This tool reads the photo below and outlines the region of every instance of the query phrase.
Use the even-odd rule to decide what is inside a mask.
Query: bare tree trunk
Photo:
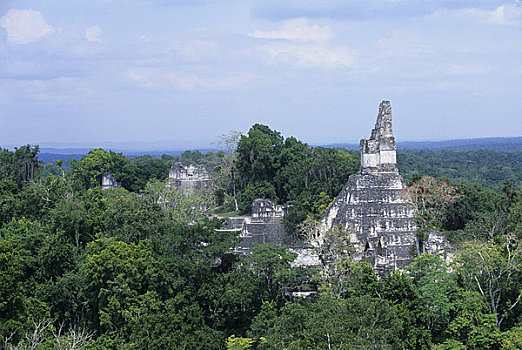
[[[236,163],[235,154],[233,154],[232,167],[232,178],[233,196],[235,206],[235,210],[237,211],[239,210],[237,201],[236,196],[236,179],[235,175],[236,169]]]

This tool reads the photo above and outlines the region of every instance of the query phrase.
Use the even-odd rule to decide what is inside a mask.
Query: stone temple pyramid
[[[389,101],[382,101],[380,105],[376,123],[369,139],[364,139],[360,141],[361,165],[357,173],[350,176],[348,181],[324,216],[321,221],[321,231],[325,232],[332,229],[339,228],[349,233],[351,242],[360,258],[372,264],[376,270],[385,271],[403,268],[411,263],[413,259],[416,239],[415,208],[404,195],[403,191],[406,187],[406,183],[398,171],[396,159],[396,145],[392,130],[391,106]]]

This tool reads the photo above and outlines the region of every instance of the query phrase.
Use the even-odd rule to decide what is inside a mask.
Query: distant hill
[[[79,159],[87,154],[92,149],[88,148],[41,148],[37,158],[44,162],[54,162],[57,160],[63,160],[65,169],[69,167],[71,159]],[[154,151],[128,151],[117,149],[106,148],[106,150],[111,150],[115,152],[121,153],[130,158],[146,155],[150,155],[154,157],[159,157],[164,154],[175,156],[179,156],[186,150],[176,150]],[[197,149],[203,154],[213,150],[205,149]]]
[[[422,149],[441,150],[445,149],[456,150],[464,150],[468,151],[473,150],[488,150],[510,152],[518,152],[522,151],[522,137],[514,137],[510,138],[486,138],[466,139],[454,140],[440,141],[398,142],[397,146],[401,149]]]
[[[87,154],[87,152],[80,154],[66,154],[48,153],[40,151],[38,155],[38,159],[46,163],[51,162],[53,163],[57,160],[62,160],[64,161],[64,165],[67,169],[69,166],[71,158],[72,159],[79,159],[86,154]]]
[[[448,150],[461,151],[484,150],[511,152],[522,152],[522,137],[511,137],[503,138],[496,137],[492,138],[483,138],[434,141],[406,141],[398,142],[397,146],[399,150]],[[53,162],[60,159],[64,160],[64,165],[67,167],[71,159],[75,158],[78,159],[87,154],[91,148],[81,147],[41,147],[39,155],[39,159],[45,162]],[[142,155],[160,156],[164,154],[179,156],[186,150],[174,150],[170,149],[149,151],[126,150],[123,148],[109,148],[108,149],[122,153],[126,156],[132,158]],[[351,143],[336,143],[320,145],[327,148],[338,147],[350,150],[359,150],[359,144]],[[197,149],[202,153],[206,153],[214,150],[208,149]],[[187,149],[195,150],[190,148]]]
[[[407,141],[397,142],[397,148],[400,149],[438,150],[460,150],[464,151],[477,150],[488,150],[510,152],[518,152],[522,151],[522,137],[495,138],[485,138],[465,139],[436,141]],[[325,147],[338,147],[345,148],[349,150],[359,150],[359,144],[349,143],[337,143],[335,144],[322,145]]]

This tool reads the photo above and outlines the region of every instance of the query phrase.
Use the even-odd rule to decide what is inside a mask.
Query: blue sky
[[[204,147],[231,130],[246,132],[257,121],[308,143],[353,142],[367,136],[374,124],[379,102],[383,99],[391,100],[396,140],[427,140],[522,135],[520,106],[522,82],[522,2],[512,0],[424,0],[340,0],[324,1],[298,0],[273,1],[269,0],[38,0],[0,0],[0,146],[17,144],[54,142],[81,143],[97,146],[107,142],[153,142],[165,140],[188,147]]]

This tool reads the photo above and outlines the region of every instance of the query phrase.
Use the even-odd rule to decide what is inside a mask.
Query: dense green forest
[[[462,151],[446,150],[439,151],[425,150],[398,150],[398,163],[401,174],[407,178],[416,174],[423,174],[430,175],[437,178],[444,178],[454,182],[458,182],[462,181],[480,184],[486,188],[500,192],[505,183],[510,183],[516,186],[522,184],[522,152],[506,152],[483,150]]]
[[[451,264],[430,254],[421,254],[407,270],[378,277],[367,263],[355,260],[345,232],[329,232],[319,254],[324,257],[316,268],[301,268],[291,265],[296,256],[283,246],[254,245],[250,256],[240,258],[233,250],[240,240],[234,233],[220,230],[223,220],[206,218],[194,208],[203,200],[217,214],[232,215],[249,212],[252,200],[259,197],[293,205],[284,220],[289,243],[306,239],[306,224],[318,219],[360,164],[357,153],[339,148],[311,147],[292,137],[285,138],[267,126],[256,124],[244,135],[232,133],[223,137],[223,151],[206,153],[188,151],[178,156],[128,158],[121,154],[96,148],[64,169],[62,162],[42,164],[38,159],[38,146],[23,146],[12,151],[0,148],[0,347],[7,349],[422,349],[520,349],[522,345],[522,209],[520,154],[488,151],[409,151],[399,153],[399,166],[412,190],[419,195],[419,240],[427,228],[445,231],[455,248]],[[165,184],[170,166],[175,162],[206,164],[215,182],[214,195],[201,198],[196,194],[173,194]],[[101,176],[106,171],[111,172],[123,188],[100,190]],[[161,198],[174,198],[175,205],[165,205]]]

